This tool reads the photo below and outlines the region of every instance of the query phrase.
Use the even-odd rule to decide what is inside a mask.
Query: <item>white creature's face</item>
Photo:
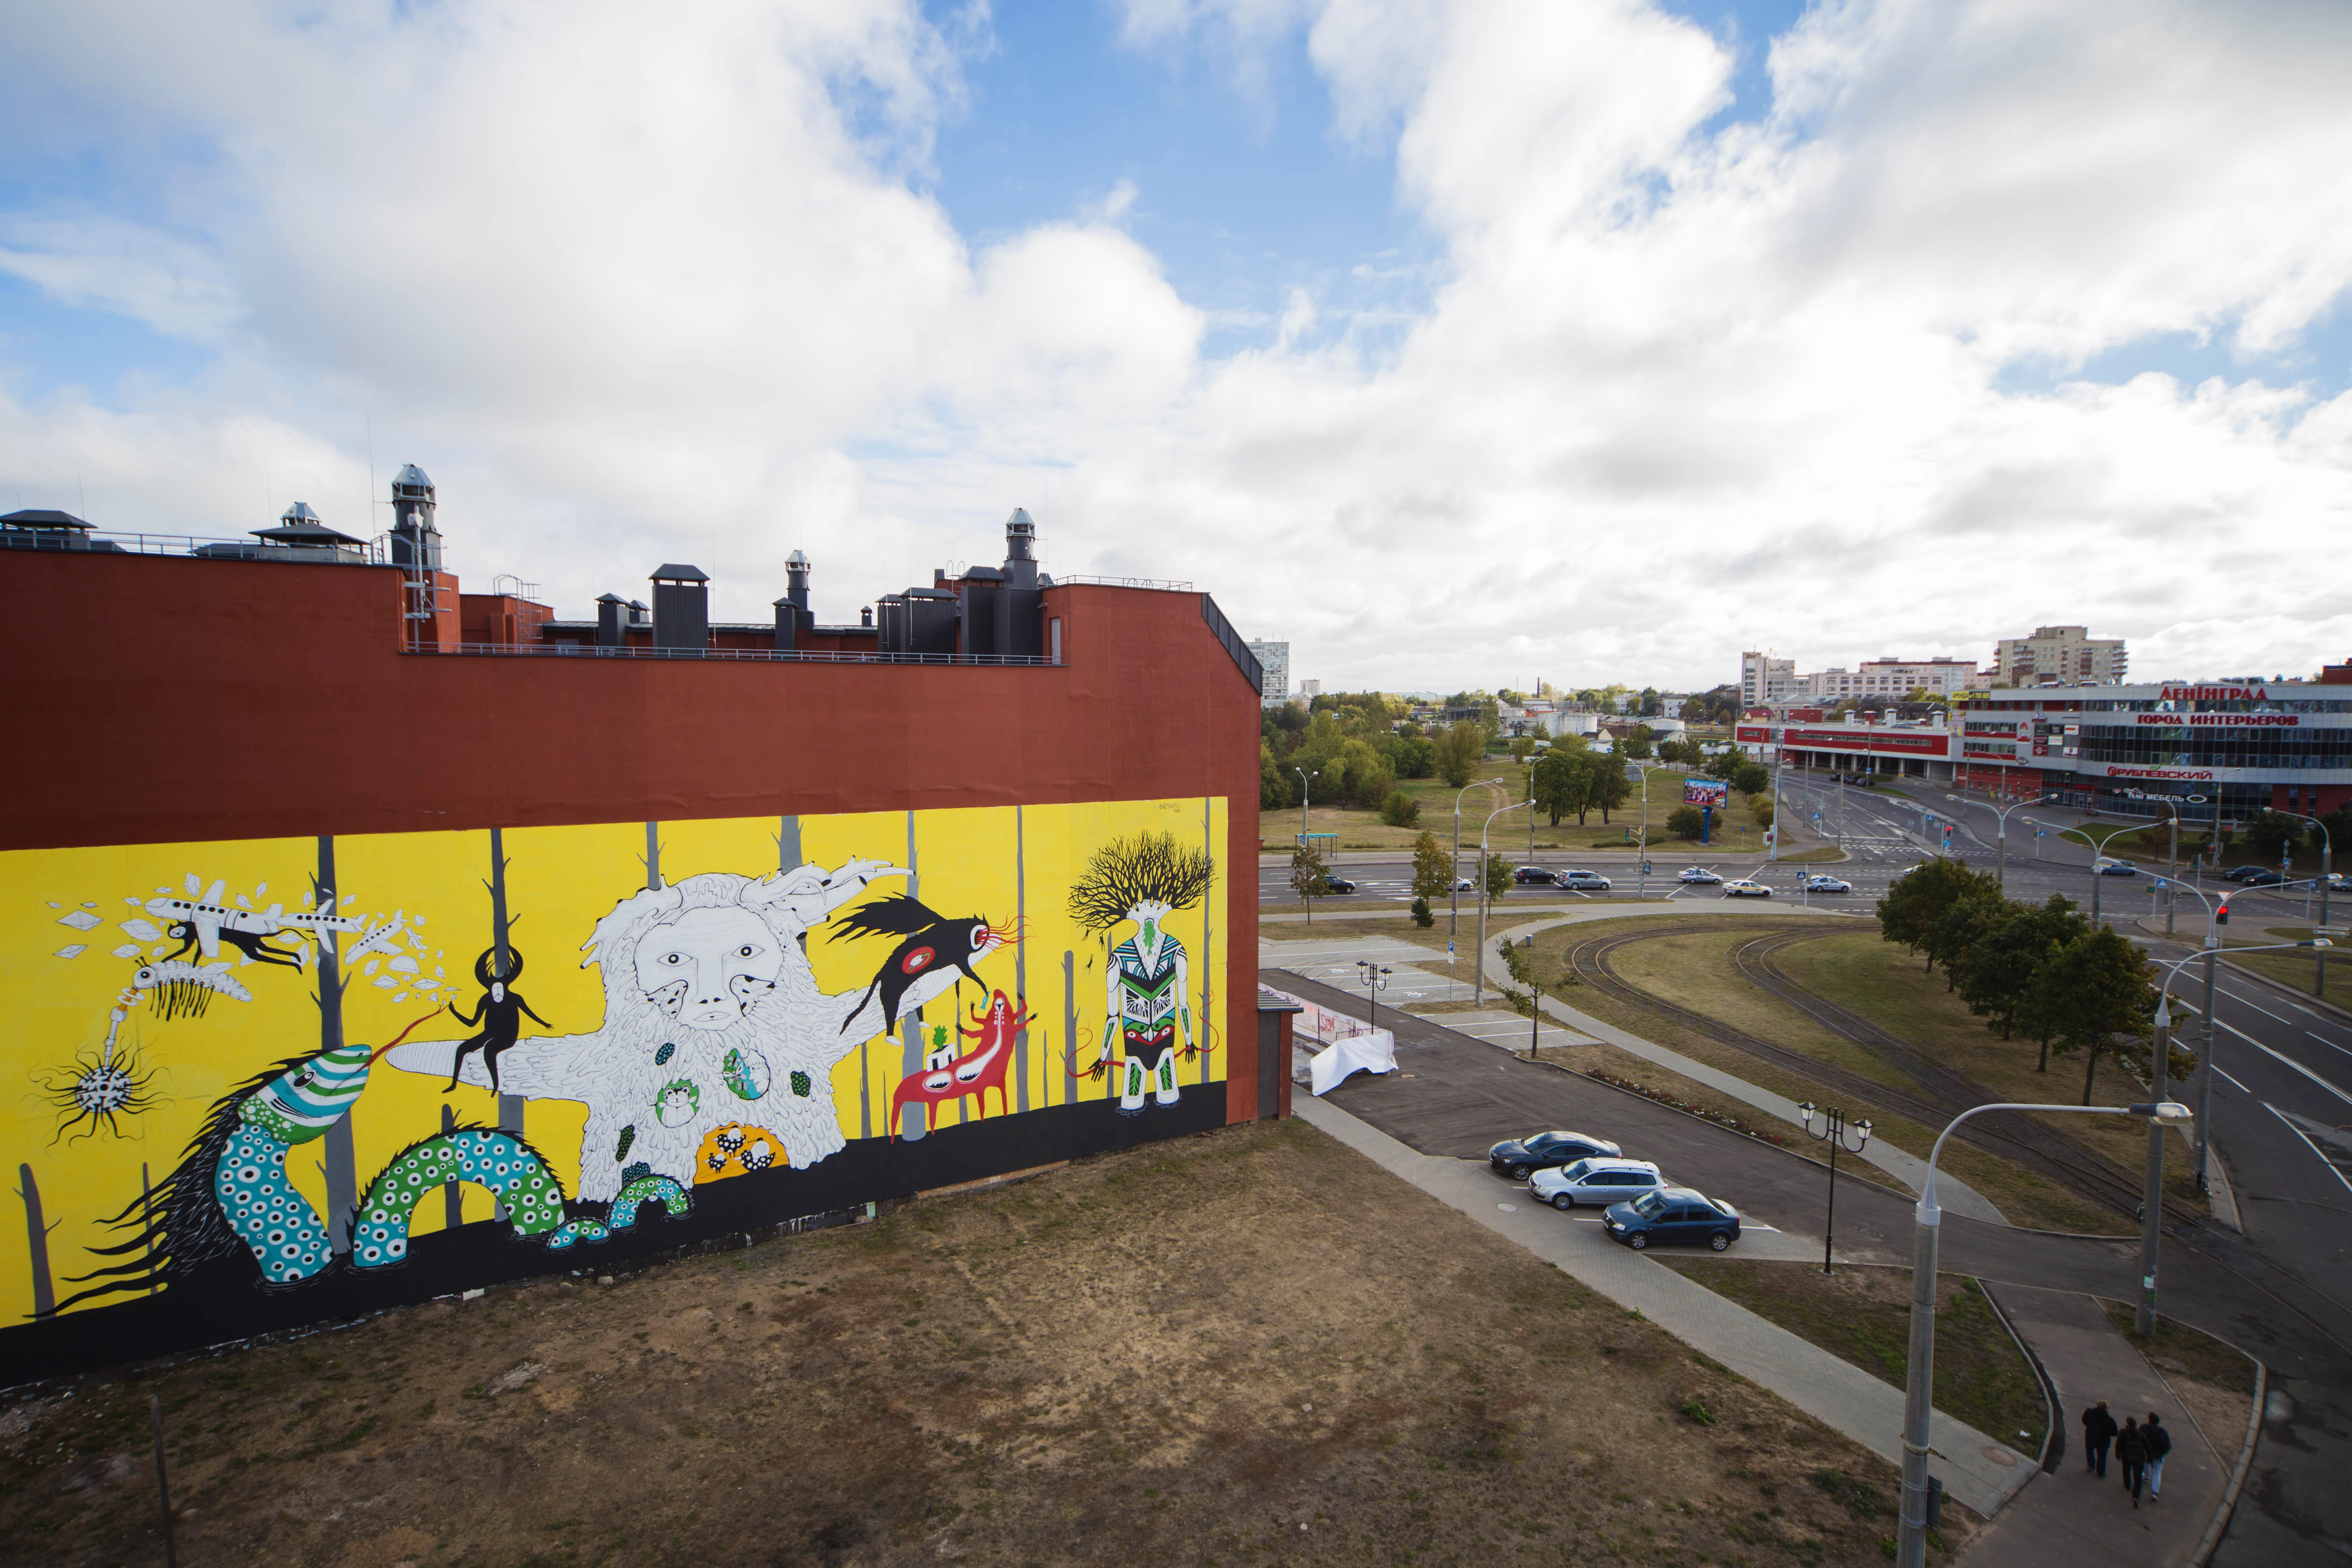
[[[723,1031],[741,1019],[751,1005],[772,992],[783,956],[777,940],[763,921],[741,908],[705,908],[692,910],[649,931],[635,947],[636,973],[643,994],[669,1018],[692,1029]]]
[[[1144,900],[1133,906],[1129,912],[1129,918],[1141,927],[1140,941],[1147,945],[1156,941],[1167,920],[1172,912],[1172,907],[1165,902]]]

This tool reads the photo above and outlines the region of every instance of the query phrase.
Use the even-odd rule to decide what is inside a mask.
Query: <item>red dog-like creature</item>
[[[1001,1113],[1010,1109],[1004,1084],[1016,1034],[1030,1017],[1024,1000],[1016,1005],[1002,990],[994,990],[984,1012],[976,1006],[970,1016],[977,1029],[958,1028],[958,1036],[981,1042],[975,1049],[943,1067],[929,1068],[904,1077],[894,1094],[890,1125],[903,1130],[902,1107],[910,1102],[931,1106],[979,1093],[982,1100],[982,1113],[986,1114],[986,1090],[997,1090]]]

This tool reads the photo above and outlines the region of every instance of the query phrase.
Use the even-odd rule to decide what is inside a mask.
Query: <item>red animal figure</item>
[[[958,1028],[958,1036],[982,1042],[974,1050],[942,1067],[929,1068],[904,1077],[894,1095],[889,1125],[903,1129],[902,1107],[910,1102],[931,1106],[979,1093],[985,1115],[987,1089],[994,1089],[999,1095],[1001,1113],[1010,1109],[1004,1084],[1016,1034],[1030,1018],[1024,1000],[1016,1006],[1002,990],[994,990],[984,1013],[975,1005],[970,1016],[976,1029]]]

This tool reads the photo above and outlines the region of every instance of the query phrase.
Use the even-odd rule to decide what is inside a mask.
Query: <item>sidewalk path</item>
[[[1301,1096],[1297,1115],[1384,1168],[1535,1254],[1614,1302],[1639,1313],[1692,1347],[1777,1394],[1890,1462],[1901,1463],[1902,1392],[1588,1226],[1522,1200],[1506,1211],[1495,1183],[1483,1168],[1457,1160],[1421,1154],[1331,1104]],[[2031,1459],[1937,1411],[1930,1439],[1939,1457],[1931,1468],[1955,1498],[1988,1518],[2034,1472]]]
[[[2071,1568],[2108,1559],[2129,1561],[2139,1568],[2175,1568],[2189,1563],[2221,1500],[2244,1434],[2200,1434],[2186,1408],[2091,1297],[2057,1291],[2003,1285],[1998,1298],[2021,1335],[2032,1345],[2059,1393],[2058,1420],[2069,1445],[2056,1469],[2023,1494],[1971,1547],[1964,1560],[1985,1568]],[[2162,1501],[2133,1509],[2121,1483],[2121,1465],[2111,1458],[2105,1480],[2086,1473],[2082,1456],[2081,1413],[2102,1397],[2116,1420],[2158,1411],[2174,1443],[2165,1467]],[[2215,1454],[2214,1442],[2228,1445],[2227,1458]]]

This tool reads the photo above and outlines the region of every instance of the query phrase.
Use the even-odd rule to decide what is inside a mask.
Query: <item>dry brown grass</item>
[[[919,1201],[871,1224],[656,1266],[609,1287],[569,1279],[388,1314],[340,1332],[80,1384],[37,1404],[0,1459],[0,1564],[98,1564],[156,1560],[145,1396],[159,1394],[169,1423],[184,1562],[368,1568],[628,1563],[872,1564],[924,1562],[1249,1563],[1876,1563],[1892,1531],[1893,1472],[1884,1462],[1299,1123],[1237,1128],[1090,1161],[1006,1188]]]

